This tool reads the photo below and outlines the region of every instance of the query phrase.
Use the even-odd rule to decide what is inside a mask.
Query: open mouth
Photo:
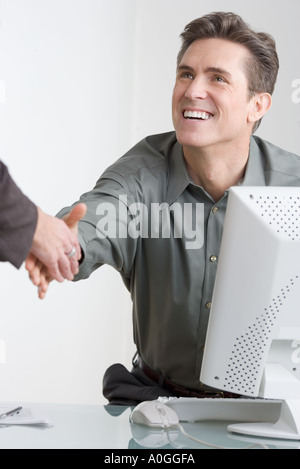
[[[184,111],[183,115],[185,119],[198,120],[208,120],[213,117],[213,115],[207,112],[201,111],[203,112],[195,111]]]

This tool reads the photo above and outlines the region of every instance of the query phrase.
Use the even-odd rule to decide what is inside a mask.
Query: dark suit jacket
[[[33,238],[37,223],[37,208],[34,203],[29,200],[16,185],[10,176],[7,168],[0,160],[0,262],[9,262],[19,269],[23,262],[26,258],[30,250],[32,244]]]

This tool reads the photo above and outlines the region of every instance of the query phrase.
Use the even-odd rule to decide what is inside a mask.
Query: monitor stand
[[[276,423],[265,422],[267,423],[260,422],[254,423],[255,422],[231,424],[227,427],[228,431],[241,434],[262,437],[281,439],[300,440],[300,400],[290,399],[282,400],[280,416]]]

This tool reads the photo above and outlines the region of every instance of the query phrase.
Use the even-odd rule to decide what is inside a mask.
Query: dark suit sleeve
[[[37,223],[37,208],[34,203],[29,200],[16,185],[10,176],[7,168],[0,160],[0,262],[9,262],[19,269],[30,251]]]

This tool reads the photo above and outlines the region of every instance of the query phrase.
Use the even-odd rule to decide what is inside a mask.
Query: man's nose
[[[186,90],[185,95],[189,100],[204,99],[208,96],[208,93],[206,88],[205,81],[200,77],[198,78],[194,78],[190,83],[187,89]]]

